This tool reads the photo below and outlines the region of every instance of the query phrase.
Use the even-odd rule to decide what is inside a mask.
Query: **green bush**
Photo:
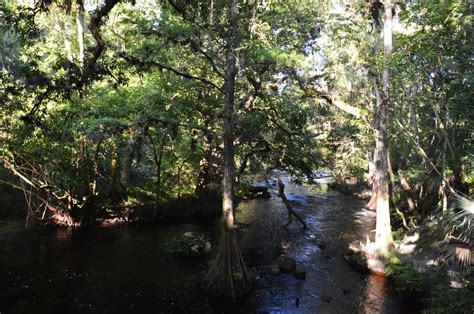
[[[474,291],[464,288],[455,289],[443,287],[439,286],[430,291],[431,292],[429,297],[425,299],[426,303],[429,304],[429,308],[422,313],[474,313]]]
[[[399,229],[392,231],[392,234],[394,241],[399,242],[401,242],[405,236],[406,230],[402,228],[399,228]]]
[[[413,264],[396,255],[392,255],[387,264],[386,273],[389,279],[394,283],[396,291],[404,298],[409,298],[422,303],[426,309],[422,313],[474,313],[474,290],[467,288],[462,288],[454,289],[449,287],[449,281],[446,272],[420,272],[415,269]]]
[[[418,271],[414,268],[412,264],[402,259],[396,255],[392,255],[389,259],[386,270],[386,274],[391,281],[395,284],[395,290],[399,293],[404,297],[412,297],[419,298],[427,292],[429,288],[429,281],[427,275],[423,273]]]

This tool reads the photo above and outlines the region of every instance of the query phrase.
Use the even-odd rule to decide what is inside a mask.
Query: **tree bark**
[[[382,87],[381,100],[377,110],[375,133],[376,143],[374,156],[375,166],[373,192],[376,196],[376,237],[375,239],[376,253],[381,256],[387,256],[393,247],[393,239],[391,229],[389,199],[388,160],[388,116],[389,94],[389,85],[390,75],[388,65],[383,68],[382,79]],[[392,53],[392,5],[391,0],[385,0],[384,5],[385,16],[383,27],[383,32],[384,54],[386,58],[390,58]]]
[[[372,154],[372,162],[369,163],[369,183],[372,187],[373,192],[367,206],[366,204],[367,209],[376,210],[377,202],[377,195],[374,191],[376,190],[375,175],[375,148]],[[379,78],[375,76],[374,83],[373,93],[375,97],[375,102],[373,108],[374,112],[378,113],[378,108],[381,102],[381,92],[379,86]],[[379,117],[376,113],[374,121],[374,128],[377,126]]]
[[[221,238],[219,251],[208,273],[207,280],[209,293],[233,299],[238,298],[250,292],[251,280],[240,252],[236,238],[235,229],[233,189],[234,185],[234,106],[236,67],[236,59],[235,54],[238,43],[237,24],[238,7],[237,0],[228,0],[228,32],[227,37],[226,60],[225,98],[224,111],[224,128],[223,132],[224,142],[224,151],[223,200],[222,204],[223,216],[223,221],[221,233]]]
[[[229,0],[229,30],[226,55],[226,82],[225,91],[224,120],[223,137],[224,147],[223,156],[224,160],[223,187],[223,215],[228,229],[234,229],[233,200],[234,154],[234,109],[235,87],[236,65],[235,50],[237,35],[237,5],[236,0]]]

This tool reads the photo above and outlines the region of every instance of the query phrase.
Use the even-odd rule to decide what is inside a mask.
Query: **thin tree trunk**
[[[444,143],[444,147],[442,155],[442,170],[443,178],[441,184],[442,203],[442,207],[443,213],[447,212],[448,206],[447,201],[446,184],[447,180],[446,171],[446,153],[448,141],[448,137],[446,136]]]
[[[66,53],[66,56],[69,62],[73,62],[73,57],[71,47],[71,43],[68,34],[67,35],[68,24],[66,21],[62,21],[60,17],[56,17],[56,30],[60,33],[62,33],[63,37],[64,48]]]
[[[118,153],[116,148],[114,144],[113,148],[114,146],[112,153],[111,153],[109,170],[110,172],[110,182],[111,190],[110,194],[112,199],[114,202],[119,199],[121,199],[120,195],[119,194],[120,189],[119,186],[119,182],[117,172],[117,167],[119,163],[118,158]]]
[[[69,38],[67,34],[67,25],[65,21],[64,23],[63,21],[61,29],[62,28],[64,44],[67,56],[68,61],[73,62],[73,57],[71,48],[71,44]]]
[[[389,199],[388,168],[388,114],[389,92],[389,85],[390,75],[388,66],[385,67],[382,74],[382,97],[377,112],[375,131],[376,141],[376,145],[374,157],[375,163],[374,193],[376,194],[376,236],[375,241],[376,249],[376,253],[381,256],[387,256],[393,247],[393,239],[391,229]],[[392,5],[391,0],[386,0],[384,3],[385,19],[384,17],[383,31],[384,53],[386,58],[390,58],[392,51]]]
[[[443,181],[446,186],[452,194],[456,194],[456,192],[453,187],[450,186],[449,182],[444,180],[444,176],[442,172],[436,166],[422,147],[420,143],[416,140],[416,136],[406,128],[404,124],[402,124],[395,116],[395,121],[402,131],[406,132],[405,133],[411,141],[416,147],[421,157],[430,165],[433,170]],[[418,198],[421,199],[421,196]]]
[[[156,219],[158,212],[159,205],[161,198],[161,173],[162,159],[164,151],[164,148],[166,144],[166,135],[163,135],[163,138],[161,144],[159,153],[157,150],[154,142],[150,134],[148,134],[149,139],[152,146],[153,151],[154,155],[154,159],[156,168],[156,173],[157,177],[155,185],[155,202],[154,207],[153,218]]]
[[[409,210],[416,213],[418,216],[417,209],[417,205],[414,198],[412,189],[407,181],[403,176],[399,170],[398,174],[400,177],[400,183],[402,188],[407,196],[407,201]]]
[[[77,36],[79,49],[78,58],[79,64],[81,69],[83,69],[84,65],[84,9],[83,5],[82,0],[78,0],[77,3],[76,26],[77,24]]]

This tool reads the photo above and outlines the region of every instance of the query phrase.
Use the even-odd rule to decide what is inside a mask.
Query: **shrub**
[[[439,286],[431,290],[430,296],[424,300],[430,305],[428,310],[423,311],[423,313],[474,313],[474,291],[464,288],[455,289],[443,287]]]
[[[419,298],[427,292],[429,287],[429,281],[426,274],[418,271],[414,268],[412,264],[402,259],[396,255],[392,255],[389,259],[386,270],[386,274],[391,281],[395,284],[396,291],[406,298],[410,298],[412,297]]]

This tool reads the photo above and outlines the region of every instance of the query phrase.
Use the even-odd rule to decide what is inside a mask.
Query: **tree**
[[[226,64],[225,87],[224,110],[224,124],[223,133],[224,151],[223,156],[224,160],[223,179],[222,185],[223,195],[222,205],[223,219],[223,225],[221,229],[221,238],[219,251],[208,273],[208,288],[211,293],[234,298],[242,296],[248,293],[251,285],[251,279],[245,265],[238,246],[235,232],[234,201],[234,109],[236,66],[236,49],[239,43],[238,24],[238,9],[237,0],[228,0],[228,31],[226,45]]]
[[[387,256],[393,246],[393,241],[390,218],[389,191],[388,166],[388,115],[390,78],[389,65],[385,65],[383,70],[381,84],[382,82],[381,98],[377,110],[375,120],[375,138],[376,142],[374,154],[374,162],[375,166],[374,177],[374,181],[372,193],[376,195],[376,225],[375,248],[377,253],[383,256]],[[392,56],[392,12],[393,8],[390,0],[385,0],[384,5],[383,36],[384,55],[388,59]]]

